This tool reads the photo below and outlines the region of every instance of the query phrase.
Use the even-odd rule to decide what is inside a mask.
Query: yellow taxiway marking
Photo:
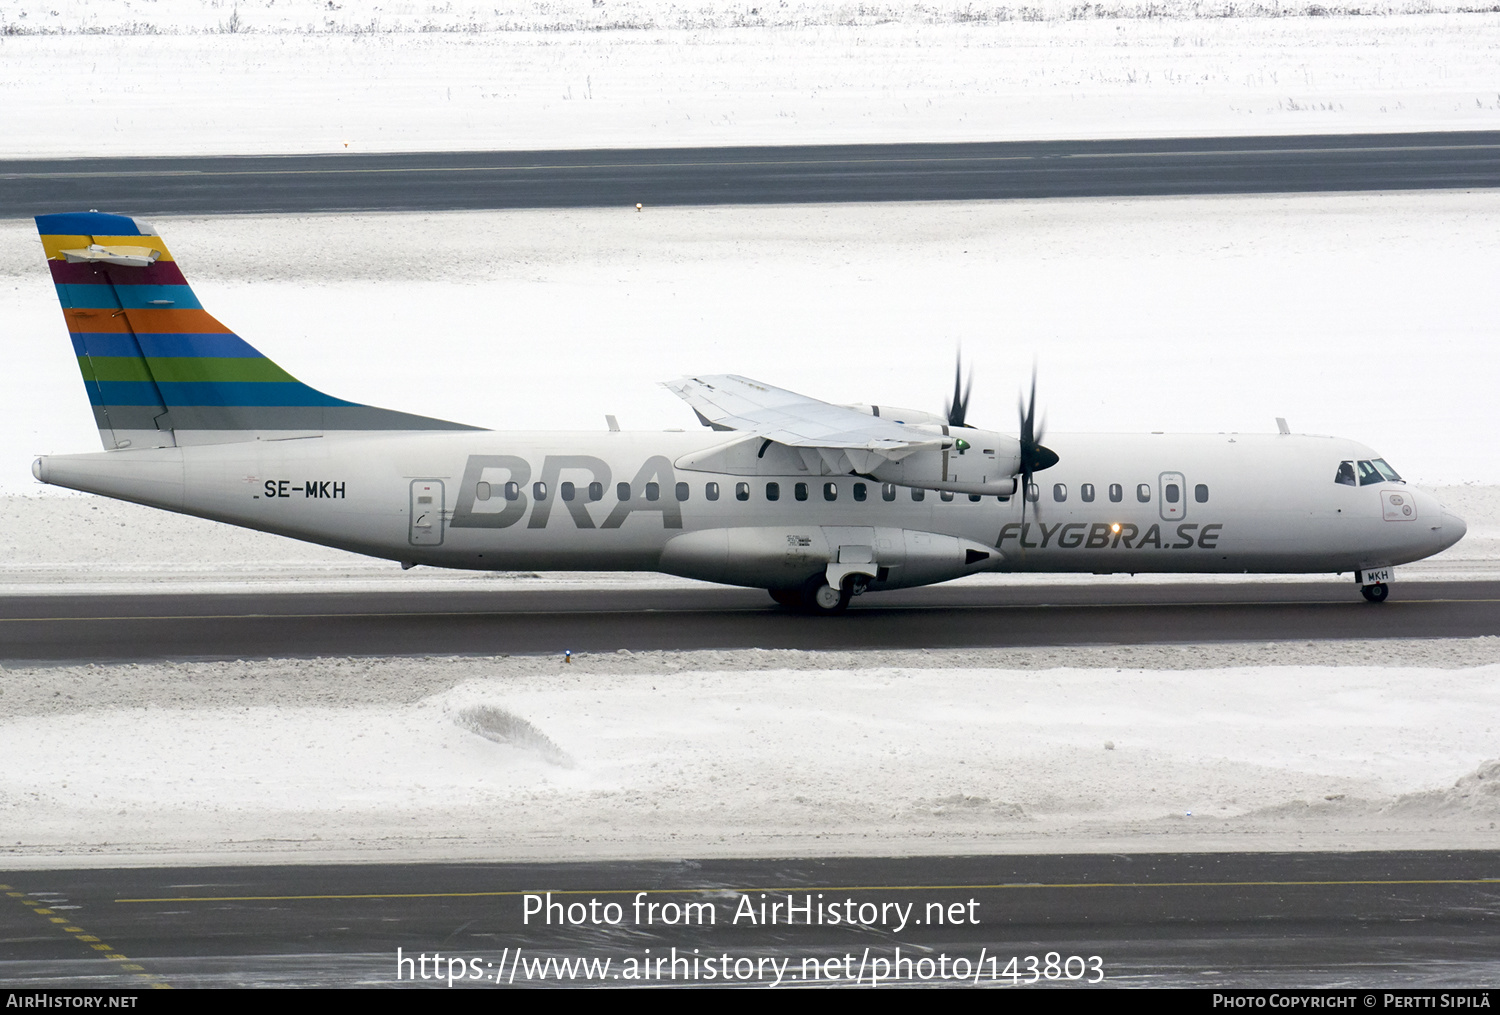
[[[1500,885],[1500,878],[1473,879],[1420,879],[1146,882],[1015,883],[935,885],[787,886],[768,888],[699,887],[670,889],[590,889],[550,890],[551,895],[711,894],[727,892],[736,894],[818,892],[860,892],[950,891],[1118,888],[1123,889],[1276,887],[1409,886]],[[548,889],[465,892],[383,893],[139,898],[117,898],[115,903],[153,903],[295,901],[506,897],[544,894]]]
[[[86,933],[80,926],[68,925],[70,920],[50,915],[54,912],[46,904],[28,897],[22,892],[12,890],[10,885],[0,885],[0,889],[9,897],[15,898],[52,924],[65,924],[58,929],[69,934],[77,941],[88,945],[91,950],[107,953],[99,957],[108,961],[122,964],[118,967],[135,978],[157,989],[170,989],[170,985],[162,980],[159,974],[148,972],[143,965],[135,963],[110,944],[103,943],[99,937]]]

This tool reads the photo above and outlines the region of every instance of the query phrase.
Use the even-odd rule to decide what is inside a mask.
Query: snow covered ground
[[[1500,643],[1473,641],[836,654],[757,652],[581,656],[574,665],[538,658],[281,661],[7,669],[0,704],[0,852],[4,866],[361,859],[567,858],[1016,851],[1452,848],[1493,846],[1500,809],[1496,713],[1500,703]]]
[[[697,428],[690,411],[656,382],[694,372],[736,372],[834,402],[869,402],[941,410],[959,346],[975,372],[974,421],[1000,430],[1015,427],[1015,397],[1037,358],[1041,401],[1050,431],[1273,431],[1275,416],[1287,416],[1294,430],[1351,437],[1372,446],[1409,479],[1423,485],[1500,484],[1500,453],[1490,418],[1500,353],[1492,296],[1500,237],[1500,191],[809,206],[561,210],[439,214],[169,219],[156,222],[203,301],[217,316],[302,380],[340,397],[503,429],[603,429],[606,411],[630,429]],[[8,369],[0,373],[0,494],[32,491],[31,456],[100,448],[32,223],[0,220],[0,316],[10,337]]]
[[[490,858],[1163,849],[1490,847],[1500,815],[1500,639],[893,653],[731,652],[532,658],[316,660],[25,668],[0,671],[0,852],[6,866],[308,859]],[[159,222],[207,306],[305,381],[345,397],[497,427],[591,427],[612,411],[629,427],[692,426],[685,409],[651,382],[689,371],[738,371],[831,400],[939,406],[959,344],[976,370],[976,418],[1002,428],[1034,355],[1053,430],[1269,430],[1272,418],[1364,440],[1470,520],[1468,539],[1403,577],[1489,575],[1500,556],[1500,457],[1489,420],[1498,345],[1492,303],[1500,193],[1450,193],[1231,198],[174,220]],[[1500,128],[1494,67],[1500,16],[1450,3],[1343,4],[1316,18],[1313,3],[1218,4],[882,4],[678,5],[662,0],[550,0],[505,13],[467,1],[344,6],[309,0],[0,0],[0,157],[741,144]],[[395,573],[388,564],[89,497],[30,495],[29,456],[99,446],[30,222],[0,221],[0,308],[12,361],[0,377],[0,591],[337,587],[560,579]]]
[[[1463,13],[1464,3],[1171,2],[850,4],[830,2],[793,5],[551,2],[501,9],[492,4],[347,4],[202,0],[0,0],[0,157],[625,147],[1481,129],[1500,128],[1500,86],[1494,74],[1500,12]]]

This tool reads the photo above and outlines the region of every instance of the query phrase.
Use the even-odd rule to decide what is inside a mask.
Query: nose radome
[[[1441,532],[1447,546],[1451,546],[1458,542],[1467,532],[1466,521],[1446,510],[1442,510],[1443,526]]]

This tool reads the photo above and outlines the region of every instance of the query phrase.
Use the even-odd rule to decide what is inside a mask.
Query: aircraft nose
[[[1443,521],[1443,526],[1441,531],[1446,547],[1456,544],[1467,533],[1467,526],[1465,520],[1444,509],[1442,513]]]

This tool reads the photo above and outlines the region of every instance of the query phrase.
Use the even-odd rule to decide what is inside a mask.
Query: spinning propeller
[[[1040,444],[1046,428],[1044,420],[1039,427],[1036,422],[1036,369],[1034,365],[1029,402],[1023,401],[1018,404],[1020,419],[1020,464],[1023,497],[1029,492],[1033,482],[1034,473],[1048,469],[1059,462],[1058,454]],[[1040,504],[1039,496],[1035,504]]]
[[[956,365],[954,391],[952,398],[945,406],[945,413],[949,425],[955,427],[964,427],[972,386],[972,371],[966,384],[963,380],[961,354],[956,358]]]
[[[1059,462],[1059,456],[1041,443],[1045,430],[1045,420],[1039,424],[1036,418],[1036,392],[1037,372],[1034,365],[1029,398],[1019,402],[1019,429],[1022,514],[1024,520],[1027,495],[1033,484],[1034,473],[1050,468]],[[953,395],[944,408],[949,427],[965,427],[973,382],[972,371],[966,381],[963,374],[961,356],[957,359]],[[1040,500],[1039,496],[1032,509],[1034,517],[1039,509]]]

